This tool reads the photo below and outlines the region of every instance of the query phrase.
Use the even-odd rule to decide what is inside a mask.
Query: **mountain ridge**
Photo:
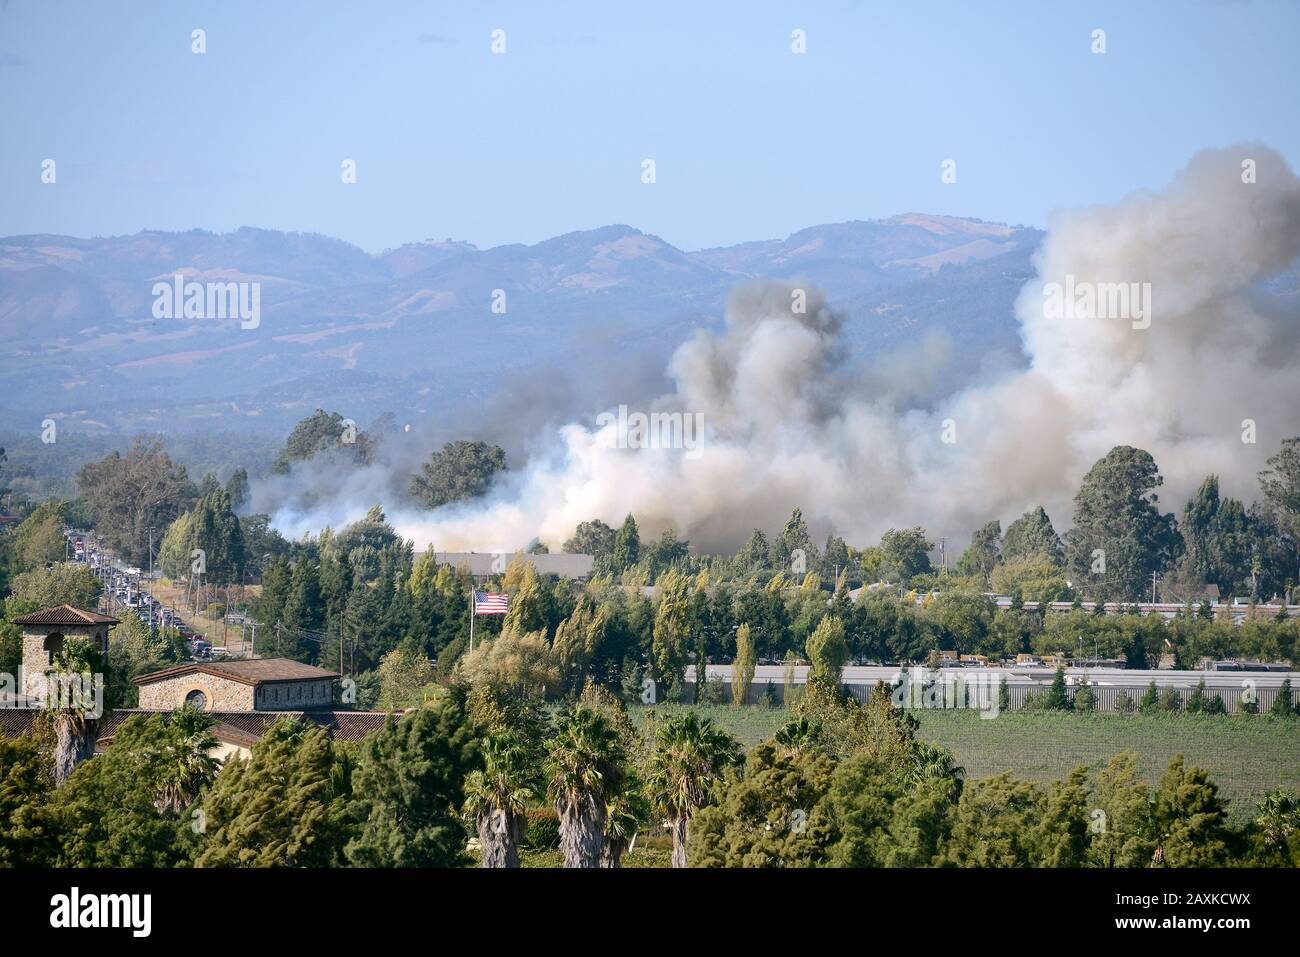
[[[399,407],[414,418],[431,417],[453,430],[474,417],[485,377],[551,376],[577,410],[624,398],[630,376],[647,395],[663,386],[662,369],[671,350],[696,326],[718,322],[730,288],[754,278],[798,279],[817,284],[848,315],[848,339],[855,348],[925,334],[953,335],[1012,360],[1019,349],[1010,303],[1042,234],[1036,230],[957,217],[907,213],[881,220],[855,220],[806,227],[785,237],[689,251],[625,223],[576,230],[530,244],[516,243],[483,248],[450,238],[409,243],[373,254],[332,236],[244,227],[228,232],[143,230],[128,236],[81,238],[45,233],[0,238],[0,329],[10,346],[0,364],[0,429],[52,418],[75,428],[122,430],[223,426],[280,430],[319,404],[349,408],[357,420]],[[238,321],[155,319],[152,285],[178,274],[200,282],[259,281],[262,320],[256,330],[241,329]],[[941,278],[948,303],[954,295],[983,303],[974,312],[936,311],[926,289]],[[903,304],[889,302],[888,290],[902,290]],[[992,262],[1006,265],[988,274],[979,268]]]

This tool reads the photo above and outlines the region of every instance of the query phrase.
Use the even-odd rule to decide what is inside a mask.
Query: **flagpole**
[[[471,618],[470,625],[469,650],[471,653],[473,650],[474,610],[474,586],[471,580],[470,604]]]

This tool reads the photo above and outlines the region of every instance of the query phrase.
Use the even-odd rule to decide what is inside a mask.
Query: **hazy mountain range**
[[[812,226],[788,237],[689,252],[623,224],[570,233],[540,243],[479,249],[465,242],[429,240],[372,255],[336,238],[244,228],[228,234],[152,232],[93,240],[41,234],[0,238],[0,430],[35,431],[47,416],[74,432],[233,430],[281,434],[319,405],[365,423],[385,412],[436,432],[507,433],[533,429],[558,416],[591,415],[610,404],[635,401],[662,391],[664,360],[694,326],[719,322],[728,291],[748,278],[795,278],[818,284],[845,313],[850,357],[866,363],[883,354],[915,347],[950,349],[952,360],[942,383],[920,384],[920,391],[947,392],[988,363],[1024,363],[1012,306],[1042,235],[1036,230],[949,217],[907,214],[885,220]],[[258,329],[242,329],[237,319],[155,319],[153,287],[178,273],[200,282],[259,281],[262,311]],[[504,290],[506,313],[492,312],[494,290]]]

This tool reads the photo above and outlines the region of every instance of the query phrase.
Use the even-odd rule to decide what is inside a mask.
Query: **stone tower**
[[[107,654],[109,629],[118,623],[117,619],[64,604],[12,619],[14,623],[22,628],[22,668],[21,693],[38,701],[43,701],[46,693],[46,673],[63,647],[65,640],[70,637],[84,638],[95,644],[103,654]]]

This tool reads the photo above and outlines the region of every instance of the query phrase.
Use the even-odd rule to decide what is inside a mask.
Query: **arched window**
[[[55,632],[50,634],[44,639],[43,648],[46,653],[48,665],[53,665],[55,657],[62,652],[64,644],[64,636],[60,633]]]

